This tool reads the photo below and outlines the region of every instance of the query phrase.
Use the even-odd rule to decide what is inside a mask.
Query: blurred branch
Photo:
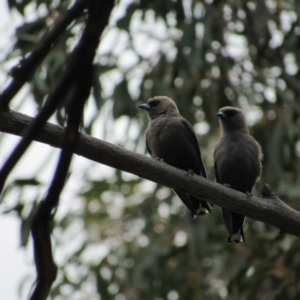
[[[63,149],[61,153],[57,167],[51,184],[45,199],[41,201],[38,208],[32,223],[31,229],[34,243],[34,254],[37,273],[37,284],[30,300],[47,299],[52,284],[56,277],[57,268],[53,260],[50,234],[51,230],[50,226],[53,216],[52,211],[58,206],[59,196],[64,186],[69,170],[74,148],[77,142],[78,134],[78,130],[81,120],[85,102],[89,95],[92,84],[92,62],[88,67],[84,69],[74,84],[75,85],[69,105],[73,108],[69,110],[68,123],[64,135]]]
[[[91,38],[98,30],[100,28],[104,29],[108,21],[111,9],[114,5],[114,1],[103,2],[101,1],[97,1],[98,7],[98,23],[92,22],[89,27],[89,30],[84,32],[79,43],[71,54],[66,64],[66,66],[62,75],[53,91],[49,94],[40,112],[36,117],[31,125],[23,136],[24,137],[19,143],[13,151],[2,167],[0,173],[0,194],[2,191],[7,177],[11,171],[25,152],[36,134],[47,120],[54,112],[60,102],[64,100],[68,92],[70,87],[74,81],[74,76],[82,71],[81,69],[83,57],[88,56],[95,52],[95,44],[98,45],[99,39],[93,39]]]
[[[0,96],[0,110],[7,110],[9,103],[21,88],[27,80],[29,80],[32,75],[36,69],[49,52],[56,41],[59,37],[66,29],[77,17],[81,15],[86,4],[86,0],[76,0],[74,4],[66,13],[63,18],[60,19],[43,37],[32,52],[25,58],[21,60],[19,64],[13,68],[10,72],[13,78],[10,83]]]
[[[278,88],[276,88],[276,92],[277,94],[284,103],[292,108],[294,112],[296,112],[300,117],[300,104],[296,102],[296,100],[289,94],[282,91]]]
[[[78,131],[83,115],[84,105],[89,96],[92,87],[93,69],[93,62],[99,42],[100,37],[107,24],[112,9],[114,5],[114,1],[110,1],[106,2],[97,0],[90,0],[89,5],[89,12],[84,31],[78,44],[75,48],[72,55],[72,63],[76,65],[75,74],[67,73],[68,78],[70,83],[69,87],[70,97],[66,107],[68,117],[67,126],[63,136],[62,150],[54,176],[45,199],[41,201],[38,208],[31,227],[34,244],[34,252],[37,275],[37,284],[29,300],[40,300],[47,299],[52,284],[56,277],[57,268],[53,260],[51,247],[50,226],[53,216],[53,211],[58,205],[60,194],[64,186],[68,174],[73,152],[78,140]],[[64,88],[68,91],[68,86]]]
[[[150,158],[119,147],[112,144],[92,137],[84,134],[79,134],[78,144],[74,151],[77,154],[99,163],[134,174],[138,176],[158,183],[171,188],[175,188],[182,191],[188,192],[202,200],[211,202],[225,208],[244,215],[250,218],[270,224],[280,229],[285,232],[300,237],[300,213],[287,205],[278,198],[274,197],[274,193],[264,193],[265,198],[251,197],[251,200],[244,194],[199,176],[187,176],[186,172]],[[17,135],[22,135],[22,129],[30,125],[33,119],[26,115],[11,111],[0,113],[0,131]],[[61,127],[47,122],[34,140],[56,147],[60,147],[60,140],[66,130]]]
[[[264,26],[264,30],[258,31],[255,30],[255,13],[251,10],[249,8],[245,2],[243,6],[246,13],[247,22],[247,26],[245,30],[248,41],[250,45],[254,45],[258,53],[256,58],[258,63],[264,66],[264,60],[271,62],[271,64],[275,65],[279,67],[282,73],[281,77],[285,82],[286,84],[295,94],[300,95],[300,86],[298,80],[295,76],[290,75],[286,70],[286,65],[284,61],[284,57],[287,51],[288,47],[285,45],[290,37],[294,30],[297,25],[297,22],[293,22],[290,31],[285,36],[283,43],[278,47],[274,48],[270,46],[271,34],[266,21]],[[300,104],[296,100],[292,99],[286,99],[286,95],[282,97],[286,104],[290,106],[299,114],[300,108]],[[266,78],[258,75],[261,81],[266,83]],[[261,3],[261,5],[266,5],[265,3]],[[263,32],[266,35],[262,35]],[[277,92],[279,90],[277,87]]]
[[[282,63],[281,64],[282,72],[283,72],[282,75],[283,78],[287,84],[288,88],[289,87],[299,95],[300,95],[300,88],[299,83],[294,77],[290,75],[285,71],[285,67],[283,63],[283,59],[282,58],[278,58],[278,62]]]
[[[35,268],[36,266],[37,276],[36,285],[32,294],[29,300],[47,299],[50,290],[53,282],[56,279],[57,269],[53,259],[51,243],[51,224],[52,218],[51,213],[53,208],[50,202],[44,200],[40,202],[35,215],[32,221],[31,228],[31,232],[33,237]]]

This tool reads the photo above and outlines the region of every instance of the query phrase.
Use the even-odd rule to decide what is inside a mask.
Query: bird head
[[[173,115],[178,116],[179,112],[175,103],[172,99],[165,96],[155,96],[157,97],[150,98],[147,102],[147,103],[139,105],[138,107],[147,111],[150,119],[155,119],[161,116],[168,115],[172,116]]]
[[[242,131],[246,131],[248,134],[248,129],[246,123],[245,117],[241,109],[234,107],[222,107],[216,115],[220,118],[220,124],[223,131],[228,132],[236,130]]]

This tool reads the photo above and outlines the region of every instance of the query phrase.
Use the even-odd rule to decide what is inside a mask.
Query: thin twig
[[[44,106],[24,135],[24,138],[19,143],[13,151],[2,167],[0,173],[0,194],[2,191],[7,177],[27,149],[34,137],[43,125],[54,112],[60,102],[64,99],[67,94],[76,74],[81,71],[81,61],[87,56],[89,56],[94,53],[99,41],[92,38],[95,32],[97,32],[97,25],[101,28],[105,26],[107,18],[100,17],[98,23],[92,22],[87,31],[82,35],[81,40],[70,56],[60,80],[57,85],[47,98]],[[114,5],[114,1],[108,1],[107,4],[100,1],[96,1],[98,11],[104,15],[107,11],[106,7]],[[87,22],[91,22],[88,18]]]
[[[40,42],[38,42],[35,48],[27,57],[21,60],[19,64],[12,69],[10,73],[13,78],[9,84],[4,90],[0,96],[0,111],[7,110],[9,103],[18,92],[25,83],[25,82],[29,80],[36,69],[49,52],[57,40],[70,24],[77,18],[81,15],[85,6],[85,0],[77,0],[74,4],[66,13],[63,18],[58,21],[42,38]]]

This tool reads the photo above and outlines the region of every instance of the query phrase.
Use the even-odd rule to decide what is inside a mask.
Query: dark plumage
[[[158,96],[148,100],[148,102],[139,106],[139,108],[144,109],[148,111],[149,121],[148,127],[146,131],[146,142],[147,148],[152,157],[157,159],[161,159],[166,163],[178,168],[189,171],[202,176],[207,177],[204,165],[201,156],[199,145],[195,133],[191,124],[181,116],[174,101],[168,97],[162,96]],[[204,215],[208,212],[211,212],[212,205],[197,198],[175,189],[175,192],[183,202],[190,210],[193,217],[200,215]]]
[[[253,187],[257,179],[261,173],[261,164],[262,154],[260,146],[256,141],[249,133],[243,112],[240,109],[232,107],[223,107],[217,114],[221,125],[222,133],[216,145],[214,153],[215,169],[216,179],[219,183],[228,185],[234,189],[244,193],[251,193]],[[222,208],[223,217],[228,233],[228,242],[233,242],[238,243],[245,240],[243,229],[243,222],[246,217]]]

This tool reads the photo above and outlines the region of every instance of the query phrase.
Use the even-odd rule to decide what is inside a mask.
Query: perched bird
[[[252,189],[261,172],[261,166],[262,154],[260,145],[257,142],[249,133],[243,112],[239,108],[231,107],[224,107],[217,113],[222,131],[222,133],[215,147],[214,156],[216,179],[218,183],[224,184],[234,189],[247,194],[250,200]],[[231,243],[233,242],[238,243],[242,241],[245,242],[243,227],[245,216],[232,212],[226,209],[222,209],[223,217],[228,233],[228,242]]]
[[[151,156],[173,166],[202,176],[207,177],[205,168],[202,160],[198,141],[192,126],[188,121],[181,116],[174,101],[166,96],[159,96],[149,99],[147,103],[138,107],[148,111],[149,123],[146,132],[146,146]],[[199,215],[204,215],[208,212],[211,213],[212,205],[206,201],[202,201],[195,197],[180,191],[174,190],[179,197],[190,210],[193,218]]]

